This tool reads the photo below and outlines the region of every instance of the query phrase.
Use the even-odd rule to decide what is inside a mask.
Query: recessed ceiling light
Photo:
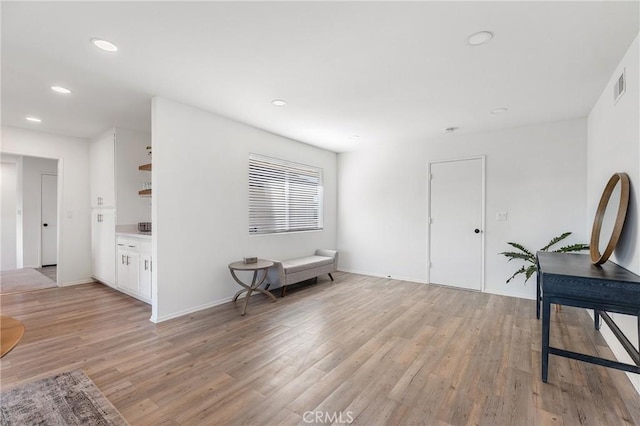
[[[443,133],[447,134],[452,133],[460,129],[458,128],[460,127],[450,127],[443,129]]]
[[[481,45],[488,42],[489,41],[493,38],[493,33],[489,31],[481,31],[476,33],[475,33],[468,37],[467,39],[467,43],[472,46],[476,46]]]
[[[502,108],[497,108],[492,110],[491,113],[492,114],[499,114],[504,113],[508,111],[508,109],[504,107],[500,107]]]
[[[355,140],[359,139],[359,135],[354,135],[350,136],[350,139]]]
[[[29,116],[24,118],[27,120],[33,122],[40,123],[42,120],[36,117]]]
[[[112,53],[117,51],[118,47],[109,41],[96,38],[91,39],[91,41],[95,46],[102,50]]]
[[[72,92],[71,90],[60,86],[51,86],[51,90],[52,90],[58,93],[65,94],[71,94]]]
[[[280,99],[276,99],[271,101],[271,103],[275,106],[284,106],[288,103],[284,100]]]

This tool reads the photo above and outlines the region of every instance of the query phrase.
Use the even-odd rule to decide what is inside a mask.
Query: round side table
[[[244,288],[236,293],[233,299],[234,303],[242,293],[247,292],[244,303],[241,315],[245,315],[248,302],[253,292],[259,292],[264,294],[269,297],[275,302],[278,300],[269,292],[261,288],[260,287],[266,278],[268,269],[274,266],[274,262],[262,259],[258,259],[257,263],[252,263],[246,264],[242,261],[234,262],[228,265],[231,275],[238,284]],[[250,285],[243,282],[236,276],[236,271],[253,271],[253,277]],[[259,272],[263,271],[262,277],[258,280]]]

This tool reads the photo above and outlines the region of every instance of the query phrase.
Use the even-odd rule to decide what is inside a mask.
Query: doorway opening
[[[60,203],[58,201],[59,190],[58,179],[58,159],[6,154],[2,153],[1,157],[2,167],[2,191],[1,195],[2,205],[2,256],[0,294],[7,294],[56,287],[58,282],[59,218]]]

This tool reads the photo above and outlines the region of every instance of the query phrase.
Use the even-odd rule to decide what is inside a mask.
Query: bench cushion
[[[332,257],[318,256],[314,255],[295,259],[286,260],[281,262],[283,267],[286,274],[290,274],[327,265],[331,265],[334,261]]]

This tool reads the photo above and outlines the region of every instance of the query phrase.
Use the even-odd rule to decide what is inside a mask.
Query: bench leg
[[[334,280],[332,276],[331,273],[328,273],[329,277],[330,277],[331,281],[335,281]]]

